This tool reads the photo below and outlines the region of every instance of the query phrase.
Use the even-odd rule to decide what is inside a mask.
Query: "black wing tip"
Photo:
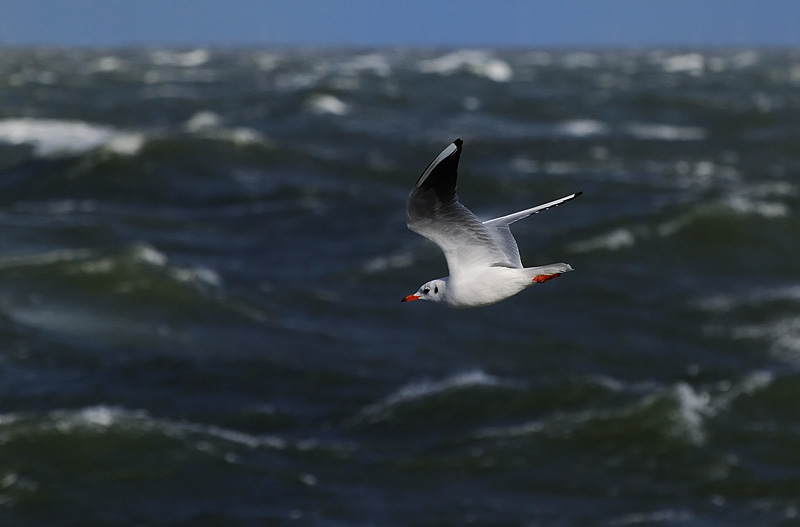
[[[459,150],[461,149],[463,144],[463,140],[460,138],[458,138],[453,141],[453,142]]]
[[[573,196],[573,199],[583,194],[583,191],[577,191],[579,192],[575,192]]]

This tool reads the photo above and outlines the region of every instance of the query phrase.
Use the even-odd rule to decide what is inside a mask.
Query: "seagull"
[[[559,263],[527,268],[522,265],[518,246],[510,230],[510,224],[573,199],[583,193],[577,192],[544,204],[504,216],[482,222],[468,209],[459,202],[456,192],[457,172],[463,141],[457,138],[439,154],[421,174],[407,200],[407,225],[410,230],[432,241],[443,251],[450,274],[446,277],[429,281],[421,286],[417,292],[402,298],[402,302],[425,300],[444,304],[454,308],[466,308],[490,305],[515,295],[531,285],[545,282],[573,269],[569,264]]]

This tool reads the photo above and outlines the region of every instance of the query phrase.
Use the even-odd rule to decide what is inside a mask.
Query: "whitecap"
[[[244,127],[229,128],[225,127],[222,116],[215,112],[208,110],[200,110],[193,114],[183,125],[183,129],[187,132],[211,139],[231,142],[238,145],[247,145],[254,144],[269,145],[270,143],[266,136],[258,131],[250,128]]]
[[[155,64],[161,66],[172,66],[188,68],[196,67],[205,64],[209,60],[211,55],[209,51],[205,49],[200,48],[190,51],[182,52],[171,50],[156,50],[151,53],[151,61]]]
[[[674,388],[674,395],[678,404],[677,408],[673,414],[673,418],[678,427],[676,431],[684,435],[693,445],[702,445],[705,441],[705,435],[704,422],[706,417],[711,416],[715,413],[714,408],[710,405],[711,397],[709,393],[696,391],[692,386],[681,381]]]
[[[371,53],[358,56],[349,61],[341,65],[341,70],[346,73],[355,73],[365,71],[369,71],[380,77],[387,77],[391,74],[392,69],[385,55],[378,53]]]
[[[706,296],[698,299],[692,302],[692,306],[698,309],[706,311],[724,313],[741,307],[760,306],[771,302],[782,301],[787,301],[800,302],[800,285],[791,285],[782,287],[766,288],[761,287],[743,293],[733,294],[719,294]]]
[[[280,62],[280,56],[274,53],[260,52],[255,59],[256,64],[258,65],[259,69],[263,71],[268,72],[272,71],[277,68]]]
[[[615,526],[622,526],[646,524],[648,525],[655,524],[661,525],[664,524],[685,524],[691,521],[695,518],[694,514],[689,511],[683,510],[661,509],[648,512],[634,512],[611,520],[609,524]]]
[[[684,141],[695,141],[704,140],[707,136],[707,132],[703,127],[681,126],[656,123],[629,123],[624,128],[627,133],[636,139],[645,140]]]
[[[340,116],[347,114],[350,110],[349,106],[344,102],[335,96],[327,94],[317,94],[308,99],[306,106],[311,112],[319,114],[328,114]]]
[[[133,156],[139,153],[145,142],[145,136],[140,133],[130,133],[120,132],[113,135],[103,146],[103,150],[122,156]]]
[[[136,245],[132,251],[132,255],[135,260],[159,267],[162,267],[166,265],[168,260],[167,256],[153,247],[146,245]]]
[[[45,157],[55,156],[63,154],[71,155],[84,153],[102,147],[119,154],[130,155],[136,154],[144,142],[143,135],[126,132],[122,132],[112,127],[75,120],[41,119],[29,118],[9,118],[0,120],[0,141],[15,144],[29,144],[33,146],[35,154]]]
[[[636,244],[636,238],[631,230],[621,227],[608,233],[586,240],[572,243],[569,247],[571,251],[579,253],[597,250],[607,250],[612,251],[630,247]]]
[[[187,268],[169,266],[169,273],[172,278],[180,282],[191,283],[197,283],[217,286],[221,283],[221,279],[218,273],[211,269],[204,267],[197,267]],[[167,267],[168,261],[168,256],[149,245],[143,244],[135,246],[132,252],[132,258],[136,261],[157,267]]]
[[[377,402],[365,407],[352,420],[356,422],[363,420],[374,421],[382,420],[394,408],[398,406],[430,397],[452,390],[457,390],[478,387],[516,387],[515,383],[504,381],[494,376],[487,374],[480,369],[453,375],[440,380],[424,380],[411,383],[402,387],[393,393]]]
[[[84,259],[96,253],[87,249],[61,249],[51,251],[22,255],[12,255],[0,257],[0,269],[10,268],[49,265],[54,263],[65,262],[70,262]]]
[[[211,269],[203,267],[195,267],[193,268],[176,268],[171,270],[171,275],[177,280],[181,282],[196,283],[200,283],[215,286],[219,286],[221,282],[221,278],[217,272]]]
[[[765,341],[767,347],[773,356],[795,363],[800,359],[800,317],[789,316],[761,324],[745,325],[736,327],[731,330],[731,336],[735,339],[748,339]]]
[[[200,110],[193,114],[184,124],[184,129],[190,132],[195,132],[206,131],[215,128],[219,128],[222,124],[222,117],[217,113],[207,110]]]
[[[124,69],[125,63],[117,57],[112,55],[113,56],[105,56],[95,59],[90,66],[92,71],[99,72],[116,72]]]
[[[580,51],[582,52],[576,52],[570,53],[563,57],[563,64],[567,69],[590,68],[594,68],[598,66],[599,62],[599,58],[596,54]]]
[[[363,264],[362,269],[365,272],[369,274],[377,274],[388,270],[408,267],[413,264],[414,258],[412,253],[403,253],[389,256],[377,256],[369,260]]]
[[[679,72],[688,73],[694,75],[698,75],[702,73],[705,65],[705,60],[704,56],[698,53],[690,53],[686,54],[676,55],[662,59],[661,65],[664,71],[668,73],[675,73]]]
[[[737,213],[745,214],[758,215],[767,218],[772,218],[785,217],[789,215],[789,209],[787,205],[779,202],[772,202],[754,199],[743,195],[731,196],[726,199],[725,204]]]
[[[736,68],[747,68],[755,65],[759,62],[760,58],[759,53],[753,50],[745,50],[733,56],[730,60],[731,65]]]
[[[607,134],[609,130],[608,125],[599,121],[588,119],[576,119],[559,123],[556,127],[556,133],[567,136],[574,137],[586,137]]]
[[[478,76],[484,77],[496,82],[509,82],[513,76],[513,70],[507,62],[494,57],[491,53],[483,50],[458,50],[440,57],[421,61],[418,66],[419,71],[423,73],[434,73],[442,75],[451,75],[460,71],[466,71]]]

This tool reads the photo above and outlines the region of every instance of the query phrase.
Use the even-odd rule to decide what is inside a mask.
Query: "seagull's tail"
[[[528,268],[524,269],[526,272],[532,283],[541,283],[557,277],[566,272],[572,271],[573,269],[568,263],[557,263],[543,266]]]

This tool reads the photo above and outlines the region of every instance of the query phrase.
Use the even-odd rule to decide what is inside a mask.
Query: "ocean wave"
[[[568,245],[568,250],[577,253],[582,253],[600,250],[615,251],[632,247],[637,243],[637,237],[630,229],[623,227],[619,227],[607,233],[595,237],[580,241],[574,242]]]
[[[615,382],[616,390],[632,396],[633,400],[620,406],[609,408],[597,408],[572,412],[557,412],[548,417],[516,424],[486,427],[477,430],[472,435],[477,439],[508,438],[534,435],[552,438],[577,438],[605,433],[610,430],[617,430],[621,433],[636,433],[641,437],[654,433],[667,440],[675,439],[697,446],[707,443],[707,422],[730,408],[732,403],[741,397],[748,397],[758,390],[766,388],[773,382],[774,377],[770,372],[754,371],[736,382],[725,381],[701,387],[695,386],[683,381],[667,386],[654,384],[642,385],[631,385]]]
[[[205,64],[211,59],[211,54],[209,50],[201,48],[189,51],[178,51],[169,49],[155,50],[151,52],[150,57],[153,64],[160,66],[169,66],[185,68],[194,68]]]
[[[785,316],[762,323],[748,324],[739,325],[732,328],[724,328],[723,331],[727,332],[733,339],[757,341],[763,342],[766,348],[773,357],[795,364],[800,364],[800,318],[793,315]]]
[[[632,137],[639,140],[676,141],[700,141],[707,138],[708,133],[705,128],[693,126],[681,126],[662,123],[656,123],[638,122],[636,123],[629,123],[623,126],[623,130]]]
[[[433,73],[441,75],[450,75],[463,71],[501,83],[509,82],[513,77],[513,68],[505,61],[494,57],[492,53],[482,50],[458,50],[436,58],[419,61],[418,70],[422,73]]]
[[[660,65],[666,73],[685,73],[693,75],[699,75],[703,73],[706,63],[706,59],[704,55],[699,53],[688,53],[684,54],[674,55],[661,59]]]
[[[253,450],[257,449],[332,452],[346,453],[358,449],[355,444],[343,441],[315,438],[286,438],[273,434],[255,434],[213,424],[156,417],[146,410],[140,409],[133,410],[118,406],[96,405],[73,409],[57,409],[42,413],[21,413],[0,415],[0,428],[7,426],[13,430],[5,438],[51,431],[73,435],[85,432],[105,433],[110,432],[140,433],[161,435],[182,441],[187,446],[203,453],[216,453],[230,462],[231,457],[222,450],[225,446],[243,447]]]
[[[83,437],[86,433],[102,435],[110,432],[140,435],[154,435],[176,439],[195,451],[212,454],[217,453],[224,459],[231,460],[224,450],[225,447],[244,447],[248,449],[267,449],[284,450],[291,447],[300,450],[351,450],[353,446],[342,443],[328,443],[315,439],[286,439],[272,434],[252,434],[210,424],[153,417],[147,410],[132,410],[116,406],[98,405],[74,409],[59,409],[41,413],[17,413],[0,415],[0,440],[5,443],[10,441],[52,434]]]
[[[350,109],[349,105],[344,102],[340,99],[330,94],[315,94],[308,98],[306,102],[306,109],[311,112],[322,115],[326,114],[338,116],[343,116],[349,113]]]
[[[271,142],[265,135],[258,131],[247,127],[236,127],[232,128],[225,126],[222,116],[217,113],[210,110],[198,110],[184,123],[183,128],[186,132],[197,135],[204,138],[229,142],[239,145],[246,145],[255,144],[259,145],[272,146]]]
[[[695,300],[690,303],[694,308],[711,313],[726,313],[744,308],[761,307],[771,303],[787,301],[800,304],[800,285],[795,284],[778,287],[761,287],[740,293],[730,294],[726,293],[710,295]]]
[[[388,270],[403,268],[411,266],[414,262],[414,257],[413,253],[407,252],[405,253],[395,254],[388,256],[377,256],[370,259],[362,265],[362,270],[368,274],[376,274],[384,272]]]
[[[94,124],[82,121],[71,120],[21,118],[0,119],[0,141],[13,144],[28,144],[33,146],[35,155],[46,157],[80,154],[100,148],[121,155],[136,155],[145,141],[142,134],[123,131],[107,126]]]
[[[360,410],[348,423],[352,424],[364,422],[373,423],[391,418],[395,410],[408,405],[421,404],[425,401],[447,393],[484,388],[492,388],[515,389],[519,388],[519,384],[515,382],[501,379],[486,373],[481,370],[475,370],[453,375],[440,380],[424,380],[411,383],[400,388],[398,390],[377,402],[369,405]]]
[[[141,244],[125,250],[113,252],[90,249],[68,249],[21,255],[10,255],[0,258],[0,270],[12,271],[13,281],[8,283],[0,307],[7,317],[23,325],[58,334],[83,336],[114,340],[159,338],[171,335],[171,331],[157,315],[167,309],[184,314],[213,307],[227,311],[233,309],[215,293],[221,284],[221,277],[213,270],[203,266],[189,267],[172,264],[165,254],[148,245]],[[30,294],[31,284],[35,284],[35,294]]]
[[[616,526],[643,525],[672,525],[685,524],[696,518],[695,515],[689,511],[681,509],[661,509],[652,511],[631,513],[609,520],[609,525]]]
[[[599,121],[588,119],[575,119],[560,123],[555,126],[555,132],[559,135],[581,138],[602,135],[607,135],[611,128],[606,124]]]
[[[385,54],[376,52],[357,56],[339,65],[339,69],[340,73],[349,74],[358,74],[364,72],[369,72],[381,77],[389,77],[392,72],[392,67],[388,59]]]

